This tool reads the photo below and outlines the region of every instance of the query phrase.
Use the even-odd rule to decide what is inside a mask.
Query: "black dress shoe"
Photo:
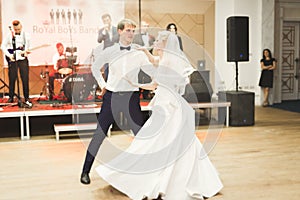
[[[53,99],[54,94],[52,93],[50,93],[49,98],[50,101],[54,100]]]
[[[27,99],[26,97],[25,102],[29,102],[32,103],[28,97]]]
[[[32,103],[29,99],[26,99],[24,103],[25,106],[29,108],[32,108],[33,104]]]
[[[9,98],[7,102],[9,103],[13,103],[14,101],[14,99],[13,98]]]
[[[88,173],[82,173],[81,176],[81,180],[80,178],[81,183],[86,184],[90,184],[90,178]]]

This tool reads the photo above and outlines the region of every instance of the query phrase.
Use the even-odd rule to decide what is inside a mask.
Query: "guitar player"
[[[29,98],[29,64],[27,56],[31,52],[29,51],[30,43],[30,35],[26,32],[22,31],[22,25],[20,21],[14,20],[12,23],[12,29],[9,25],[10,33],[4,38],[2,43],[1,48],[5,55],[8,63],[9,90],[9,96],[8,103],[13,103],[14,101],[15,87],[15,83],[18,78],[18,69],[20,74],[22,82],[23,87],[24,103],[29,107],[33,106]],[[18,94],[20,98],[19,86],[18,84]],[[19,97],[19,101],[21,101],[20,99]]]

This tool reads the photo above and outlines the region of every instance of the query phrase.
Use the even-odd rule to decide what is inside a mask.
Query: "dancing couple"
[[[84,184],[90,184],[89,173],[99,148],[106,136],[108,128],[113,122],[113,116],[120,111],[124,113],[135,136],[132,142],[128,148],[114,156],[110,150],[104,153],[112,156],[95,169],[99,175],[112,186],[134,200],[150,199],[185,200],[200,199],[212,197],[220,191],[223,186],[215,168],[209,159],[202,145],[195,134],[195,114],[193,109],[182,96],[186,85],[189,81],[189,76],[194,70],[185,55],[180,49],[177,36],[169,31],[162,31],[158,33],[158,37],[154,44],[154,51],[158,56],[154,56],[145,49],[135,47],[131,44],[136,26],[131,20],[124,19],[118,25],[118,32],[120,36],[120,42],[104,50],[92,66],[92,71],[104,94],[102,107],[98,119],[98,127],[89,145],[86,156],[80,181]],[[142,118],[137,90],[141,88],[155,90],[155,97],[150,101],[151,117],[144,123]],[[147,84],[139,84],[137,77],[140,68],[152,77],[152,82]],[[105,83],[99,68],[109,62],[109,77]]]

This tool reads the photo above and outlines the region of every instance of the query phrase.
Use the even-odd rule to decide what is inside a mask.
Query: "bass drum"
[[[97,82],[96,81],[91,73],[88,73],[84,74],[73,74],[64,79],[63,88],[64,94],[68,101],[73,102],[80,102],[88,100],[92,100],[89,97],[95,98],[95,94],[97,86]]]

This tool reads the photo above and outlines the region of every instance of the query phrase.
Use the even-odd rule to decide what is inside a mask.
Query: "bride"
[[[128,196],[130,198],[136,200],[159,198],[169,200],[187,200],[208,198],[213,196],[219,192],[223,186],[216,170],[209,159],[202,145],[195,134],[195,115],[194,111],[181,95],[184,93],[184,89],[188,81],[188,77],[194,70],[183,53],[180,49],[177,36],[168,31],[160,31],[153,48],[157,53],[159,57],[153,57],[147,50],[143,49],[148,56],[157,66],[156,72],[153,78],[153,82],[149,84],[139,84],[140,87],[146,89],[155,89],[155,95],[150,103],[152,112],[150,117],[126,150],[108,162],[102,164],[95,169],[101,177],[111,185]]]

